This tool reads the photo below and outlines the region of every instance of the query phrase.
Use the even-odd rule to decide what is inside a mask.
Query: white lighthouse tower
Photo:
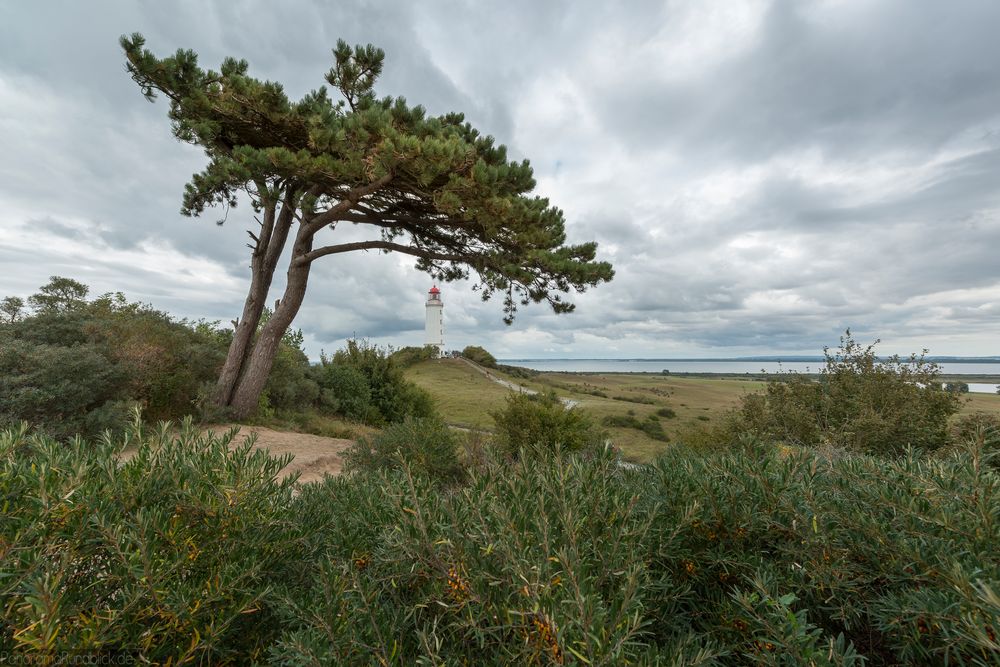
[[[443,303],[440,297],[440,291],[436,286],[432,286],[428,294],[428,298],[426,302],[425,337],[425,345],[435,347],[438,358],[444,355],[443,329]]]

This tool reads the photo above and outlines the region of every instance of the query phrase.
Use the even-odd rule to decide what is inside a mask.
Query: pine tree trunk
[[[250,290],[246,299],[242,315],[238,323],[215,389],[215,404],[221,407],[229,404],[249,353],[252,341],[262,314],[267,292],[270,284],[263,285],[263,275],[253,275]]]
[[[281,340],[300,308],[305,295],[311,265],[307,263],[297,263],[296,259],[312,250],[312,237],[301,227],[293,249],[285,291],[272,316],[262,328],[245,364],[229,403],[231,414],[235,419],[242,419],[252,414],[257,408],[276,356]]]
[[[294,213],[292,193],[287,193],[282,205],[280,214],[276,215],[277,205],[274,201],[265,207],[264,218],[259,238],[251,258],[251,284],[244,306],[242,316],[237,325],[215,389],[214,402],[219,407],[226,407],[230,405],[238,383],[245,369],[253,344],[253,339],[263,312],[275,269],[287,239]]]

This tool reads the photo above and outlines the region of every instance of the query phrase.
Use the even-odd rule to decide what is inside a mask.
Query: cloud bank
[[[466,282],[443,286],[447,346],[483,345],[500,357],[730,356],[779,352],[815,354],[849,325],[862,339],[882,337],[884,352],[996,355],[1000,318],[1000,77],[1000,43],[993,34],[1000,6],[971,0],[938,5],[858,0],[693,2],[576,3],[322,3],[303,0],[284,3],[5,3],[0,12],[0,295],[28,295],[54,274],[75,277],[98,293],[118,290],[181,316],[228,321],[239,313],[249,275],[244,229],[252,224],[246,208],[192,220],[178,214],[183,183],[204,164],[200,152],[171,138],[165,103],[147,104],[125,72],[117,36],[139,30],[159,54],[192,47],[208,67],[231,55],[247,59],[255,76],[281,81],[294,98],[321,84],[337,38],[379,45],[388,53],[379,93],[403,96],[435,113],[457,110],[535,166],[539,192],[567,212],[569,241],[596,240],[617,271],[616,281],[576,297],[577,312],[556,317],[539,305],[523,309],[513,327],[503,326],[500,304],[482,301]],[[369,254],[337,257],[316,265],[297,325],[305,331],[309,354],[337,348],[351,335],[398,346],[423,343],[423,298],[431,282],[404,257]]]

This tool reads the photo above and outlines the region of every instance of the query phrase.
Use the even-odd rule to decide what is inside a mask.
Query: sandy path
[[[230,424],[204,426],[203,431],[222,435],[235,425],[240,430],[231,443],[231,447],[242,444],[246,436],[257,433],[254,449],[265,449],[275,456],[291,453],[294,459],[278,473],[282,479],[293,473],[300,473],[298,482],[303,483],[321,480],[325,474],[336,475],[341,472],[343,464],[342,453],[353,444],[352,440],[326,437],[287,431],[279,431],[265,427]],[[122,461],[128,461],[135,453],[135,449],[128,449],[121,454]]]
[[[496,376],[491,373],[485,368],[465,357],[458,357],[464,362],[479,372],[483,374],[489,379],[513,391],[532,395],[539,394],[536,390],[531,389]],[[568,410],[579,404],[579,401],[567,398],[558,399],[563,402]]]
[[[299,482],[304,483],[321,480],[325,474],[336,475],[340,473],[343,465],[341,454],[353,444],[352,440],[333,438],[315,435],[284,431],[279,431],[259,426],[239,426],[240,431],[234,440],[234,444],[242,443],[245,436],[254,433],[258,434],[254,449],[266,449],[273,455],[277,456],[290,453],[295,457],[289,465],[282,469],[280,475],[284,477],[296,472],[300,473]],[[204,430],[225,433],[234,424],[211,425]]]

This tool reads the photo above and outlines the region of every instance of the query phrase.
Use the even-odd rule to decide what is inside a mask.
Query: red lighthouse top
[[[440,294],[440,290],[434,285],[429,291],[429,293],[434,294]]]

